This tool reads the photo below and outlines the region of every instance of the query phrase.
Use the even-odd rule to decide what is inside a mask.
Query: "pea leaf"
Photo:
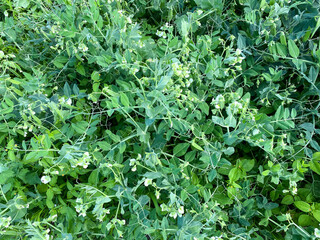
[[[196,141],[192,141],[191,145],[195,148],[201,151],[204,151],[203,148],[196,143],[194,142]]]
[[[162,76],[158,84],[156,89],[161,91],[162,90],[164,89],[169,82],[171,78],[168,76]]]
[[[70,97],[72,92],[71,91],[70,85],[69,85],[67,81],[64,85],[63,92],[64,90],[64,95],[68,97]]]
[[[99,147],[104,150],[107,151],[109,151],[111,149],[111,145],[107,142],[103,141],[99,142],[98,143]]]
[[[310,169],[319,175],[320,175],[320,163],[317,161],[313,160],[309,162],[310,166]]]
[[[241,170],[238,168],[232,168],[229,173],[228,176],[230,180],[230,181],[234,182],[238,180],[239,180],[239,179],[241,175]]]
[[[129,107],[129,104],[130,106],[129,100],[126,94],[122,92],[120,94],[120,101],[125,107]]]
[[[53,63],[56,67],[60,69],[64,67],[65,63],[67,63],[68,59],[67,57],[62,56],[58,56],[54,59]]]
[[[52,189],[51,188],[47,190],[46,195],[48,200],[52,200],[54,196],[54,193]]]
[[[249,172],[253,168],[255,163],[254,159],[246,159],[241,161],[242,168],[244,171]]]
[[[213,169],[209,172],[208,177],[209,182],[212,182],[215,178],[217,175],[217,171],[214,169]]]
[[[277,42],[276,46],[278,54],[283,57],[286,57],[287,53],[287,49],[286,46],[282,45],[284,44],[278,43]]]
[[[304,212],[309,212],[311,211],[311,207],[310,204],[307,203],[303,201],[297,201],[293,203],[295,204],[294,205],[300,210]]]
[[[84,76],[86,75],[84,66],[81,64],[76,67],[76,71],[80,74]]]
[[[315,219],[319,222],[320,222],[320,210],[315,210],[312,212]]]
[[[298,57],[300,53],[299,49],[293,40],[290,39],[288,42],[289,54],[292,56],[290,57],[296,58]]]
[[[317,23],[312,33],[311,37],[313,37],[315,33],[316,33],[320,26],[320,17],[318,17]]]
[[[304,226],[302,227],[309,226],[312,224],[312,220],[310,216],[305,214],[303,214],[299,216],[298,221],[299,225]]]
[[[202,111],[208,116],[209,114],[209,105],[205,102],[200,102],[199,106]]]
[[[85,132],[89,124],[88,122],[84,121],[79,121],[81,122],[73,123],[72,122],[72,127],[77,133],[82,134]]]
[[[177,145],[176,145],[173,150],[173,154],[178,157],[185,155],[185,154],[187,151],[190,145],[189,143],[181,143]]]
[[[282,199],[281,204],[289,205],[293,203],[294,201],[293,196],[289,195],[287,195]]]

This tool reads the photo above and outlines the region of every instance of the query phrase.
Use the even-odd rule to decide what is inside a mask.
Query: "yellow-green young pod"
[[[271,33],[272,35],[276,35],[276,25],[274,22],[271,27]]]
[[[280,35],[280,40],[281,44],[282,44],[286,46],[287,46],[286,36],[285,36],[284,32],[281,32]]]
[[[276,48],[274,42],[272,41],[268,44],[269,52],[272,54],[276,54],[277,52],[276,53]]]
[[[306,42],[309,38],[312,32],[312,30],[309,26],[308,29],[303,37],[303,42]]]
[[[169,11],[168,18],[168,22],[170,22],[172,20],[173,16],[173,11],[171,8]]]
[[[265,33],[265,40],[268,41],[269,41],[269,32],[267,30]]]

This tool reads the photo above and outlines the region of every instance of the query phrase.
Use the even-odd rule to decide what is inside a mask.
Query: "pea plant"
[[[320,3],[316,0],[110,0],[2,0],[0,6],[0,239],[63,240],[111,239],[168,240],[276,239],[311,240],[320,239],[320,83],[319,79],[320,57]]]

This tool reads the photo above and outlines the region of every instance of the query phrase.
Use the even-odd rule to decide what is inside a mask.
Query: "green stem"
[[[163,215],[161,213],[161,209],[158,204],[157,200],[154,194],[153,193],[149,193],[148,195],[152,200],[156,209],[157,214],[160,216]]]

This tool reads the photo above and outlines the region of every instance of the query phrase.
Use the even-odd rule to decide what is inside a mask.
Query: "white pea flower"
[[[242,107],[242,104],[236,101],[234,103],[237,108],[242,109],[243,105]]]
[[[128,161],[130,161],[129,165],[132,166],[134,166],[136,163],[136,159],[131,159]]]
[[[78,212],[81,212],[82,208],[82,206],[81,205],[77,205],[75,206],[76,212],[80,213]]]
[[[160,192],[158,191],[157,190],[155,194],[157,200],[158,199],[160,198]]]
[[[167,211],[168,209],[168,208],[165,204],[161,204],[160,207],[161,207],[161,211]]]
[[[85,157],[89,157],[89,152],[85,152],[84,155]]]
[[[238,55],[239,55],[243,52],[239,49],[236,49],[236,50],[235,54]]]
[[[157,30],[156,35],[159,37],[164,37],[165,36],[165,32]]]
[[[152,179],[145,179],[144,184],[146,187],[151,184],[152,184]]]
[[[59,99],[60,104],[61,103],[65,103],[66,101],[67,100],[63,97]]]
[[[1,217],[0,220],[0,229],[3,225],[4,228],[8,228],[10,225],[12,219],[9,215],[9,217]]]
[[[102,214],[100,215],[99,215],[98,219],[101,223],[102,222],[105,216]]]
[[[290,214],[291,213],[286,213],[286,216],[287,220],[292,220],[292,218]]]
[[[84,217],[86,216],[86,212],[88,208],[88,206],[86,205],[80,204],[82,205],[76,205],[75,208],[78,213],[80,213],[79,216],[83,216]]]
[[[22,204],[17,204],[16,202],[15,207],[20,210],[21,209],[27,208],[30,207],[26,205],[26,206]]]
[[[85,217],[86,216],[86,212],[82,212],[78,215],[81,216]]]
[[[197,14],[200,15],[204,12],[201,10],[197,10]]]
[[[186,70],[184,76],[185,74],[186,79],[187,78],[190,76],[190,71],[188,70]],[[189,84],[190,85],[192,82],[189,83]]]
[[[82,167],[86,169],[88,167],[88,163],[85,163],[81,166],[84,166]]]
[[[85,152],[81,158],[72,160],[71,163],[71,167],[74,168],[78,166],[82,166],[83,168],[87,168],[89,166],[91,157],[89,154],[89,152]]]
[[[293,195],[296,195],[298,190],[297,187],[297,186],[296,182],[292,181],[290,181],[290,189]]]
[[[184,206],[180,206],[178,210],[178,212],[180,216],[184,214]]]
[[[171,212],[169,215],[169,216],[174,218],[175,219],[176,219],[178,214],[175,212]]]
[[[49,176],[42,176],[41,178],[41,182],[45,184],[49,183],[51,181],[51,177]]]
[[[209,239],[214,240],[223,240],[222,235],[218,237],[212,237]]]
[[[78,49],[84,52],[87,52],[88,51],[88,47],[83,43],[79,44],[79,45]]]
[[[230,109],[233,113],[237,114],[243,107],[243,105],[237,101],[234,102],[230,104]]]
[[[47,221],[54,222],[57,220],[57,214],[50,216],[47,220]]]
[[[212,101],[216,109],[223,109],[225,104],[225,100],[223,96],[224,95],[219,94],[216,98],[215,100],[213,97]]]
[[[292,190],[292,194],[295,195],[297,194],[297,188],[295,186]]]

